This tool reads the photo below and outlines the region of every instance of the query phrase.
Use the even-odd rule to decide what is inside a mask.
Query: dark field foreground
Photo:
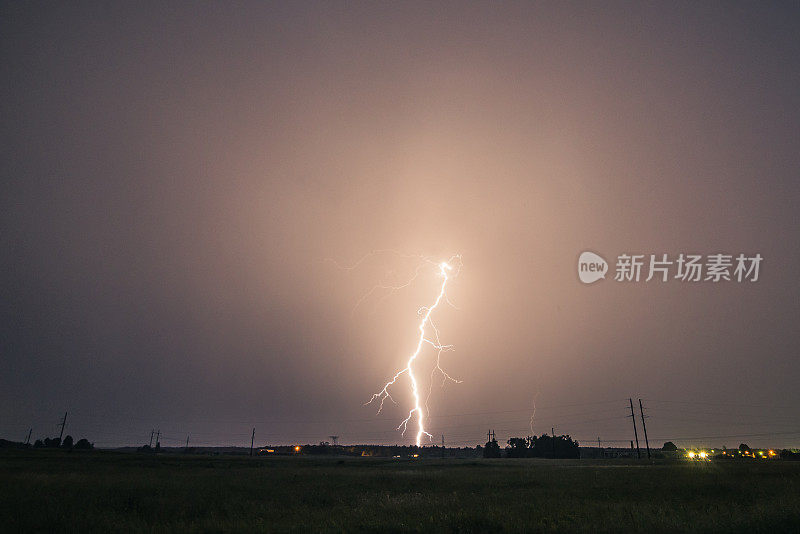
[[[391,532],[395,531],[500,532],[504,531],[589,532],[647,531],[652,532],[800,532],[800,462],[758,461],[699,463],[640,463],[582,460],[405,460],[346,458],[263,458],[184,456],[173,455],[151,456],[105,452],[69,453],[42,451],[8,451],[0,454],[0,529],[10,532],[203,531]]]

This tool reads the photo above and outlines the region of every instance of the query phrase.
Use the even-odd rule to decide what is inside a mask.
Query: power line
[[[695,406],[695,405],[702,404],[720,406],[746,407],[759,408],[776,408],[797,409],[796,405],[784,405],[741,403],[723,403],[703,401],[677,401],[667,400],[645,399],[647,402],[654,403],[679,404]]]
[[[651,457],[650,452],[649,442],[648,440],[644,414],[643,411],[642,401],[643,400],[639,399],[640,412],[643,429],[646,445],[647,455],[648,461]]]
[[[258,424],[303,423],[315,423],[319,424],[334,423],[369,422],[373,422],[377,419],[373,416],[368,418],[348,419],[302,419],[296,418],[264,420],[265,421],[249,420],[245,421],[232,419],[218,418],[196,419],[173,419],[155,418],[162,423],[177,423],[184,424],[205,423]],[[509,413],[529,413],[530,409],[524,409],[458,413],[454,414],[431,414],[426,417],[429,419],[483,415],[491,415]],[[622,402],[628,399],[596,401],[537,407],[537,410],[543,410],[583,406],[608,404]],[[76,416],[82,419],[92,419],[107,420],[111,415],[89,414],[84,414]],[[146,418],[125,415],[125,420],[152,421],[154,417]],[[594,412],[580,412],[580,414],[592,413]]]
[[[63,437],[64,430],[66,422],[67,416],[67,412],[65,412],[63,419],[61,423],[61,429],[59,439],[59,443]]]
[[[772,436],[791,435],[800,435],[800,431],[792,431],[790,432],[778,432],[756,433],[735,434],[725,435],[706,436],[686,437],[658,438],[653,438],[659,440],[664,439],[687,440],[687,441],[703,439],[716,439],[727,438],[750,437]]]
[[[637,431],[636,426],[635,416],[633,408],[632,398],[629,398],[631,415],[630,416],[633,424],[633,428],[636,442],[637,457],[641,459],[641,455],[639,446],[638,435]]]

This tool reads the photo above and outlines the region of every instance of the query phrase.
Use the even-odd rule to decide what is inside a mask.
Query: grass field
[[[632,531],[665,532],[800,532],[800,462],[770,461],[689,463],[685,462],[640,463],[608,460],[397,460],[387,459],[286,457],[266,458],[120,454],[111,452],[7,451],[0,453],[1,496],[0,501],[0,529],[11,532],[204,531],[354,532],[455,531],[470,532],[609,532]]]

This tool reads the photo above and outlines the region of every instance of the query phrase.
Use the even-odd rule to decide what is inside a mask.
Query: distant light
[[[693,458],[695,457],[695,453],[690,451],[687,455],[689,458]]]
[[[301,446],[298,445],[294,447],[295,452],[300,452],[301,450]]]
[[[701,451],[699,455],[701,457],[699,458],[705,459],[707,457],[707,453],[705,451]]]
[[[414,458],[418,458],[419,456],[419,454],[414,454],[412,455]]]

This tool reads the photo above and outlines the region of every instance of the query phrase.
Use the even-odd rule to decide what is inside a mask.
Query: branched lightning
[[[419,308],[418,314],[421,318],[418,328],[419,333],[416,348],[407,361],[405,367],[397,372],[385,385],[364,404],[379,402],[378,413],[382,411],[386,399],[395,402],[390,393],[390,389],[404,374],[409,377],[414,404],[407,416],[397,427],[404,435],[412,418],[416,417],[417,429],[415,442],[417,446],[421,445],[423,436],[433,437],[425,428],[425,415],[428,411],[428,402],[432,389],[432,381],[438,371],[442,377],[442,385],[449,380],[459,384],[461,382],[451,377],[441,366],[442,352],[453,351],[453,346],[441,344],[439,332],[430,317],[442,301],[452,305],[447,297],[446,290],[448,281],[459,273],[461,266],[461,255],[453,256],[447,261],[436,264],[429,257],[405,255],[390,251],[403,257],[415,257],[421,260],[411,279],[400,285],[390,285],[382,284],[374,286],[357,302],[356,307],[378,289],[386,289],[392,292],[408,286],[419,276],[421,268],[427,263],[437,265],[439,275],[443,277],[437,297],[431,305]],[[431,386],[424,401],[425,409],[423,409],[419,383],[414,369],[414,365],[426,344],[432,346],[436,351],[435,364],[431,372]],[[343,268],[349,270],[356,268],[373,252],[363,257],[352,266]],[[428,326],[433,335],[429,335]]]
[[[427,264],[434,264],[433,260],[429,257],[417,254],[407,254],[391,249],[377,249],[366,254],[352,265],[343,265],[331,258],[326,258],[326,261],[332,262],[336,267],[349,272],[355,270],[360,266],[368,259],[374,256],[384,254],[391,254],[397,257],[407,259],[417,259],[419,261],[415,268],[412,276],[407,280],[399,284],[379,283],[374,285],[358,299],[351,311],[351,316],[366,301],[374,294],[380,290],[387,290],[378,300],[379,303],[390,296],[397,291],[410,286],[417,278],[422,268]],[[448,304],[455,308],[448,300]]]

